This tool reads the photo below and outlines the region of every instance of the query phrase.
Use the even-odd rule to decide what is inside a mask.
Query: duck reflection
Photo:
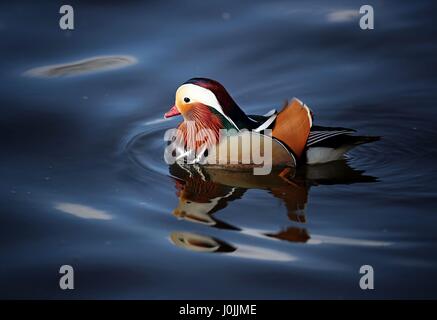
[[[208,236],[201,235],[188,232],[173,232],[170,237],[171,241],[177,246],[189,249],[193,251],[204,252],[233,252],[237,249],[230,245],[225,242],[215,238]]]
[[[308,194],[311,186],[324,185],[344,184],[377,182],[375,177],[365,175],[363,171],[357,170],[350,167],[344,160],[313,166],[305,166],[298,169],[292,168],[280,168],[273,170],[271,174],[263,176],[254,176],[252,170],[241,171],[227,170],[220,168],[176,164],[168,168],[175,183],[176,193],[180,201],[172,213],[178,218],[216,228],[246,232],[240,228],[217,218],[216,214],[231,202],[242,198],[245,192],[250,189],[262,189],[281,201],[285,206],[290,223],[299,225],[292,225],[282,230],[259,234],[259,236],[297,243],[306,243],[310,238],[309,232],[302,225],[306,223],[305,209],[308,201]],[[235,252],[236,247],[216,238],[185,232],[173,232],[170,238],[175,245],[195,251],[210,252]]]

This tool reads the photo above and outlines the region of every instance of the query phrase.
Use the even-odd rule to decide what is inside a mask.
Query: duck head
[[[166,118],[182,115],[185,122],[189,121],[193,121],[200,127],[224,129],[234,129],[239,130],[243,128],[247,128],[247,124],[251,122],[223,86],[217,81],[205,78],[192,78],[184,83],[177,89],[175,99],[175,105],[163,116]]]

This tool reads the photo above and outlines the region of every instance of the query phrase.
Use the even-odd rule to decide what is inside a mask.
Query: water
[[[436,30],[431,2],[398,3],[394,1],[374,2],[375,30],[361,31],[356,15],[342,11],[360,8],[360,1],[285,1],[213,2],[191,1],[189,5],[171,2],[108,1],[104,3],[70,1],[75,10],[75,31],[63,31],[58,28],[59,6],[49,2],[23,2],[0,5],[1,68],[0,105],[1,176],[0,189],[0,298],[352,298],[429,298],[437,296],[436,171],[434,160],[437,155],[436,61]],[[163,160],[163,132],[177,125],[177,120],[162,121],[162,116],[172,104],[177,85],[194,76],[210,77],[223,83],[247,113],[261,113],[282,105],[285,99],[297,96],[314,109],[317,125],[353,127],[363,134],[383,136],[381,141],[353,149],[346,161],[290,172],[291,185],[273,176],[253,181],[248,176],[213,173],[211,181],[202,182],[198,175],[168,167]],[[43,76],[25,71],[102,56],[129,57],[126,65],[101,72],[86,65],[89,72],[63,73],[66,69]],[[75,271],[75,291],[61,291],[58,285],[60,265],[71,264]],[[375,291],[359,289],[359,267],[366,264],[375,268]]]

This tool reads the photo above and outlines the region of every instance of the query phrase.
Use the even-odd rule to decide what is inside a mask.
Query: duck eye
[[[184,100],[184,102],[189,103],[190,101],[191,100],[187,97],[185,97]]]

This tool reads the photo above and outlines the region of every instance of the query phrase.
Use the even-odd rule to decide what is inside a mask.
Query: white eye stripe
[[[224,112],[214,93],[207,89],[197,85],[191,84],[184,84],[177,89],[176,96],[177,101],[179,97],[182,97],[182,100],[186,98],[190,99],[190,102],[198,102],[213,108],[217,111],[224,117],[238,130],[240,129],[236,125]]]
[[[215,95],[209,90],[205,88],[192,84],[184,84],[177,89],[176,96],[181,97],[184,101],[186,98],[190,99],[190,102],[198,102],[212,107],[218,111],[222,113],[223,111]]]

